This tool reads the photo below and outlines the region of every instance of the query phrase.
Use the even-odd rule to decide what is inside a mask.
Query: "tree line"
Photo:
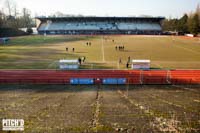
[[[190,33],[196,35],[199,33],[200,33],[200,5],[198,5],[195,12],[188,14],[184,14],[180,19],[174,18],[176,19],[165,19],[162,24],[164,32],[165,31],[174,31],[179,32],[184,34],[185,33]]]
[[[25,8],[21,9],[21,11],[19,11],[14,0],[5,0],[5,2],[4,9],[0,9],[0,29],[5,28],[19,29],[20,28],[28,28],[30,31],[31,33],[31,27],[35,27],[35,21],[31,16],[31,12],[29,9]],[[188,14],[184,14],[181,18],[165,19],[162,24],[163,30],[166,31],[174,31],[182,33],[191,33],[196,35],[196,34],[200,33],[200,5],[198,5],[195,12]],[[64,17],[75,16],[73,15],[67,15],[60,12],[56,12],[55,14],[51,15],[51,17]],[[77,15],[78,17],[83,16],[81,15]]]
[[[24,8],[20,11],[18,10],[16,5],[14,1],[10,0],[5,0],[5,1],[4,5],[5,4],[3,9],[0,9],[0,28],[11,28],[15,29],[22,28],[30,28],[34,26],[35,26],[34,20],[32,19],[30,10],[26,8]]]

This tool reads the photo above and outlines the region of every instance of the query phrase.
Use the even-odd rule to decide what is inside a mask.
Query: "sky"
[[[15,1],[16,4],[18,9],[27,8],[31,10],[32,15],[42,15],[47,16],[52,14],[56,12],[61,12],[65,14],[72,14],[77,15],[79,14],[87,16],[135,16],[148,15],[156,17],[159,16],[163,16],[167,18],[171,17],[173,18],[177,18],[181,17],[184,13],[189,13],[195,10],[198,4],[200,4],[200,0],[9,0],[11,1]],[[0,9],[4,8],[4,12],[5,10],[5,0],[0,0]]]

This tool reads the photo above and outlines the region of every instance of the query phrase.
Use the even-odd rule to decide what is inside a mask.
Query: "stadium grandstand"
[[[37,28],[39,34],[66,34],[70,35],[83,34],[91,35],[102,34],[138,34],[157,35],[162,33],[161,21],[165,18],[161,17],[58,17],[37,17],[37,18],[40,22],[40,23]]]

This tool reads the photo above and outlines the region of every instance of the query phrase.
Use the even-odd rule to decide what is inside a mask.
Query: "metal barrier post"
[[[143,84],[143,70],[140,70],[140,84]]]

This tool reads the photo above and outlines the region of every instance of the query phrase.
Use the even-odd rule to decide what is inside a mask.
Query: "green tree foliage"
[[[200,28],[199,25],[199,17],[197,13],[195,14],[190,18],[189,18],[188,22],[188,26],[190,33],[195,34],[195,35],[198,34],[199,31],[200,33],[199,28]]]
[[[189,15],[185,14],[179,19],[170,19],[164,20],[163,25],[163,29],[166,31],[174,31],[187,33],[188,31],[188,26],[187,24],[188,20],[188,16]]]
[[[199,3],[196,9],[196,13],[198,14],[199,18],[199,28],[200,26],[200,5]]]
[[[181,32],[187,33],[188,31],[188,24],[187,26],[188,19],[188,15],[186,14],[184,14],[183,17],[181,17],[178,21],[177,25],[177,29],[180,33]]]
[[[168,19],[164,20],[162,26],[163,24],[163,30],[166,31],[174,31],[186,33],[198,34],[200,31],[200,5],[198,5],[195,12],[190,14],[190,15],[185,14],[179,19]]]
[[[178,25],[177,27],[178,21],[178,19],[167,19],[163,21],[163,30],[168,31],[177,31],[178,29]]]

